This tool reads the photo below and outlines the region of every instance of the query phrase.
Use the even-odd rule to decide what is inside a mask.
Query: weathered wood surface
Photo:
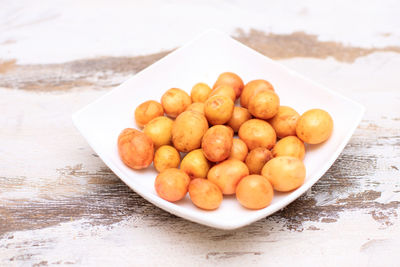
[[[351,140],[333,166],[309,192],[280,212],[246,227],[233,231],[216,230],[180,219],[148,203],[122,183],[102,162],[73,127],[70,117],[72,113],[112,89],[133,74],[164,56],[168,51],[139,56],[115,56],[73,60],[60,63],[23,63],[6,58],[0,65],[0,266],[94,265],[200,265],[209,264],[232,265],[250,264],[286,266],[290,264],[303,265],[362,266],[397,266],[400,247],[400,90],[400,47],[390,44],[377,47],[359,47],[332,41],[320,41],[315,35],[303,33],[281,34],[267,34],[260,30],[238,30],[232,34],[240,41],[294,69],[347,95],[365,105],[367,113]],[[9,42],[0,44],[0,49],[9,46]]]

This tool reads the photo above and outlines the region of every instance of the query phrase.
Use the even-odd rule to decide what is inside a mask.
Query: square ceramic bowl
[[[99,99],[85,107],[72,116],[75,125],[93,149],[113,172],[134,191],[153,204],[171,213],[194,222],[222,229],[235,229],[249,224],[274,213],[283,208],[307,191],[332,165],[348,142],[362,117],[364,109],[361,105],[325,87],[315,83],[234,40],[224,33],[210,30],[145,69]],[[204,82],[212,86],[219,74],[228,71],[235,72],[246,82],[255,79],[265,79],[271,82],[279,95],[282,105],[287,105],[296,109],[300,114],[311,108],[323,108],[330,113],[334,121],[334,130],[330,139],[321,145],[308,146],[304,162],[307,170],[306,181],[301,187],[290,193],[276,193],[272,202],[268,207],[257,211],[244,209],[234,197],[225,197],[219,209],[212,211],[205,211],[193,206],[187,194],[186,198],[176,203],[170,203],[158,197],[154,188],[154,181],[157,173],[152,166],[145,170],[135,171],[125,166],[120,159],[117,150],[117,138],[122,129],[129,127],[136,128],[134,120],[134,110],[140,103],[151,99],[159,101],[163,93],[170,88],[175,87],[180,88],[190,93],[192,86],[198,82]]]

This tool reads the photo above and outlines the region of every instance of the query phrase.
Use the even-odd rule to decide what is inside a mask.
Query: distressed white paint
[[[6,0],[1,3],[0,14],[0,59],[16,59],[21,63],[37,63],[60,62],[83,58],[102,56],[126,56],[152,53],[177,47],[209,28],[215,28],[233,34],[237,28],[248,30],[252,28],[274,33],[289,33],[300,31],[318,35],[320,40],[332,40],[363,47],[395,45],[400,44],[400,22],[398,18],[400,7],[395,0],[351,1],[298,1],[288,0],[276,2],[259,0],[250,2],[229,0],[219,1],[184,1],[180,0],[164,1],[160,0],[142,1],[121,1],[89,0],[85,1],[45,0],[40,2],[21,0]]]
[[[16,58],[19,63],[57,62],[103,55],[117,55],[128,56],[177,47],[205,28],[216,27],[231,33],[238,27],[246,30],[252,28],[275,33],[288,33],[299,30],[317,34],[321,40],[333,40],[365,47],[398,44],[400,39],[399,5],[393,1],[349,2],[328,3],[319,1],[274,3],[259,1],[252,3],[230,1],[199,3],[116,1],[82,1],[70,3],[66,1],[44,1],[41,6],[31,1],[1,1],[0,16],[0,59]],[[264,220],[234,232],[227,232],[211,229],[178,219],[168,220],[164,225],[154,221],[158,211],[150,217],[139,213],[111,225],[92,225],[91,219],[82,219],[39,229],[10,232],[0,237],[0,265],[28,266],[42,262],[65,265],[72,263],[89,266],[166,265],[195,265],[216,264],[234,266],[240,265],[309,266],[317,265],[336,266],[397,266],[400,243],[400,221],[398,215],[390,211],[386,212],[388,225],[372,218],[373,208],[339,211],[337,222],[303,222],[304,231],[291,231],[282,221]],[[42,93],[0,88],[0,176],[21,180],[21,186],[13,187],[0,186],[0,208],[20,199],[51,204],[51,200],[83,196],[89,190],[88,177],[65,175],[59,169],[80,164],[85,171],[94,173],[104,166],[72,126],[69,115],[108,91],[80,87],[79,90],[53,93]],[[400,104],[399,77],[400,55],[395,53],[375,53],[358,59],[353,63],[342,63],[329,58],[325,60],[301,58],[282,60],[282,63],[364,104],[367,108],[364,122],[356,133],[359,138],[366,138],[366,145],[376,137],[363,127],[377,125],[377,137],[383,131],[399,132]],[[345,188],[334,197],[327,193],[315,194],[316,206],[334,205],[336,200],[369,190],[381,192],[381,196],[374,201],[383,204],[399,200],[399,182],[390,166],[399,166],[400,154],[392,140],[375,140],[383,145],[372,149],[348,149],[351,155],[377,157],[376,171],[367,177],[361,177],[356,186]],[[128,77],[116,76],[115,83]]]
[[[400,224],[383,230],[377,230],[377,223],[368,216],[359,212],[349,212],[342,215],[339,223],[318,225],[320,230],[306,230],[302,232],[291,232],[283,229],[279,223],[270,223],[262,228],[268,234],[256,236],[246,233],[252,226],[237,230],[233,233],[234,239],[210,241],[210,237],[220,234],[228,233],[201,227],[189,227],[187,232],[175,228],[170,225],[151,227],[144,226],[145,219],[135,218],[108,226],[91,226],[89,221],[84,220],[69,222],[43,229],[8,234],[0,242],[0,247],[9,246],[1,253],[0,264],[10,265],[8,259],[16,255],[33,254],[30,260],[31,264],[45,261],[49,264],[59,263],[63,264],[72,263],[87,266],[108,266],[112,265],[125,266],[181,266],[185,265],[202,266],[209,264],[219,264],[225,266],[249,264],[279,266],[398,266],[398,261],[392,256],[400,254]]]

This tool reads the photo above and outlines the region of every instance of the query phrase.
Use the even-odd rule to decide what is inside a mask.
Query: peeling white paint
[[[61,62],[77,59],[104,56],[127,56],[145,54],[176,48],[207,29],[216,28],[233,35],[238,28],[245,30],[256,29],[279,34],[288,34],[298,31],[318,35],[320,40],[331,40],[362,47],[380,47],[400,44],[400,22],[398,18],[400,7],[394,0],[352,1],[298,1],[288,0],[276,2],[258,0],[249,2],[229,0],[219,1],[183,1],[179,0],[165,1],[160,0],[144,1],[105,1],[93,0],[85,1],[49,0],[41,1],[40,5],[32,1],[20,0],[12,0],[2,4],[8,7],[0,10],[0,59],[17,59],[19,63],[38,63]]]
[[[172,228],[168,225],[152,227],[142,227],[146,220],[131,219],[108,226],[92,226],[88,220],[73,221],[42,229],[10,233],[0,240],[0,263],[4,265],[25,263],[22,259],[9,262],[14,256],[32,254],[29,260],[32,264],[46,261],[49,265],[59,262],[64,265],[68,262],[89,266],[102,266],[161,265],[165,266],[191,264],[198,266],[216,263],[224,266],[245,264],[249,262],[261,266],[266,262],[275,266],[304,265],[343,266],[397,266],[397,259],[391,256],[400,254],[400,229],[398,224],[383,231],[376,231],[377,222],[368,215],[361,212],[346,212],[337,223],[304,223],[305,228],[313,225],[321,230],[305,230],[301,232],[282,231],[281,223],[271,223],[265,226],[261,223],[231,232],[210,229],[202,226],[190,227],[185,223],[180,222],[176,225],[182,229]],[[210,242],[210,238],[228,233],[228,237]],[[248,231],[257,231],[258,235],[248,234]]]
[[[344,1],[324,2],[312,0],[299,3],[287,0],[275,3],[260,0],[249,2],[232,0],[192,2],[154,0],[150,1],[42,1],[40,5],[31,0],[5,1],[0,12],[0,60],[16,58],[18,63],[47,63],[102,56],[130,56],[157,52],[179,46],[207,28],[216,28],[234,34],[237,27],[245,30],[256,29],[277,34],[289,34],[298,30],[318,35],[319,40],[332,40],[359,47],[380,47],[400,44],[400,5],[395,1]],[[152,215],[133,212],[132,216],[122,216],[122,221],[108,225],[93,225],[97,218],[73,220],[40,229],[8,232],[0,237],[0,266],[30,266],[34,264],[48,264],[96,266],[169,265],[176,266],[186,264],[201,266],[213,264],[232,266],[252,264],[262,266],[266,263],[276,266],[397,266],[400,249],[400,218],[395,209],[370,207],[359,209],[357,205],[353,208],[346,208],[330,217],[322,212],[318,221],[303,221],[300,227],[290,228],[284,216],[261,221],[233,232],[212,229],[179,219],[161,220],[157,208]],[[0,209],[21,200],[49,205],[55,200],[64,200],[85,196],[95,186],[88,183],[90,176],[104,167],[72,125],[70,115],[110,90],[88,87],[80,87],[72,90],[56,92],[29,92],[24,90],[0,88]],[[337,201],[370,191],[381,194],[374,202],[377,206],[400,200],[399,164],[400,158],[398,147],[400,123],[400,97],[399,84],[400,54],[381,52],[362,57],[349,64],[332,59],[294,58],[279,61],[283,64],[364,104],[367,108],[363,123],[356,132],[357,141],[365,139],[365,147],[347,147],[346,156],[371,158],[376,167],[370,167],[368,174],[363,176],[361,170],[346,171],[343,176],[352,175],[352,185],[335,192],[312,190],[306,196],[316,201],[315,207],[338,206]],[[126,74],[110,73],[102,85],[118,84],[127,78]],[[85,175],[68,174],[72,168],[78,169],[80,164]],[[93,76],[90,81],[96,83],[105,73]],[[398,138],[380,139],[376,137],[394,135]],[[26,206],[30,216],[34,216],[36,211]],[[12,219],[12,214],[0,214]]]

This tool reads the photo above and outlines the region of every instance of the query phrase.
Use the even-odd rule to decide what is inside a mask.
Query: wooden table
[[[313,1],[307,4],[291,3],[269,6],[260,2],[250,7],[244,2],[228,1],[207,5],[154,1],[147,3],[115,1],[109,2],[86,1],[82,3],[45,1],[40,8],[31,1],[9,2],[0,15],[0,266],[45,266],[49,265],[122,266],[142,265],[177,266],[230,265],[237,266],[247,264],[279,266],[397,266],[400,249],[400,39],[399,4],[382,3],[367,3],[362,7]],[[223,20],[216,10],[228,10],[221,28],[245,44],[297,71],[340,92],[365,105],[367,112],[351,140],[333,166],[310,191],[281,211],[244,228],[232,231],[216,230],[178,218],[148,203],[126,186],[106,167],[72,125],[71,114],[110,90],[137,72],[161,58],[173,49],[203,30]],[[209,14],[209,20],[201,22],[204,14]],[[356,19],[349,10],[358,11]]]

